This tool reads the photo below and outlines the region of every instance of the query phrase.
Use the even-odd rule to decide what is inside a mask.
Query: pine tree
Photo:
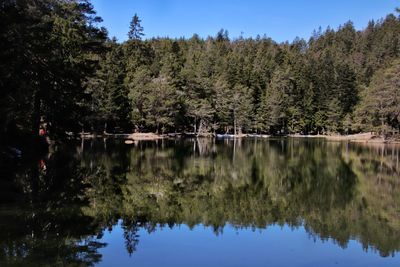
[[[169,129],[173,129],[174,127],[175,118],[177,114],[176,99],[176,92],[172,86],[169,83],[167,78],[162,76],[157,78],[153,79],[149,85],[148,92],[144,98],[143,109],[146,115],[145,121],[147,125],[154,129],[158,133],[163,133]]]
[[[267,90],[267,92],[264,105],[266,105],[266,125],[270,132],[275,133],[282,133],[286,131],[287,123],[288,94],[290,90],[289,72],[280,70],[276,70],[273,75],[271,82]]]
[[[339,104],[341,108],[341,112],[344,117],[347,114],[352,112],[354,108],[358,101],[358,93],[356,79],[356,75],[354,71],[346,64],[344,65],[339,65],[337,68],[337,89]]]
[[[375,74],[369,87],[364,91],[361,102],[356,111],[356,120],[358,120],[359,124],[364,125],[364,130],[370,129],[374,129],[381,132],[387,132],[387,130],[391,128],[400,129],[400,89],[400,60],[395,60],[389,67]]]
[[[227,134],[232,124],[231,115],[231,108],[232,96],[230,92],[229,86],[227,81],[220,76],[215,82],[213,86],[214,88],[214,95],[213,99],[214,101],[213,105],[215,108],[215,119],[219,124],[220,130]]]
[[[132,122],[135,126],[137,130],[143,130],[146,124],[145,101],[146,98],[150,92],[150,84],[152,80],[152,76],[150,71],[147,66],[141,66],[130,78],[129,83],[125,83],[128,87],[129,93],[128,93],[131,104],[132,110],[131,116]]]
[[[124,84],[125,70],[124,65],[122,48],[116,43],[116,39],[113,40],[107,44],[109,50],[100,62],[100,67],[95,78],[90,80],[89,84],[93,100],[91,108],[93,113],[97,114],[100,123],[104,124],[104,131],[107,132],[107,130],[119,127],[126,131],[130,131],[130,117],[131,111],[128,96],[128,91]]]
[[[252,104],[252,95],[250,89],[242,85],[235,85],[232,90],[232,97],[231,108],[233,116],[233,127],[235,135],[242,134],[242,130],[252,127],[250,123],[251,121],[253,107]]]
[[[130,29],[128,33],[128,36],[129,40],[141,40],[144,35],[143,30],[144,30],[142,26],[141,25],[141,21],[136,13],[135,14],[130,23]]]

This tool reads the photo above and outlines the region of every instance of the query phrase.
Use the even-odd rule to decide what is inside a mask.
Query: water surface
[[[139,142],[129,146],[112,139],[97,139],[58,148],[42,158],[3,167],[0,185],[0,266],[400,266],[400,148],[395,146],[355,144],[327,142],[322,140],[284,139],[262,140],[258,139],[228,140],[166,140],[155,142]]]

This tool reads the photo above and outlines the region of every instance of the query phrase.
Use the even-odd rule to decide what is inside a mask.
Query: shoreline
[[[265,139],[281,137],[313,139],[318,138],[324,139],[328,141],[341,142],[363,143],[380,144],[400,144],[400,139],[386,139],[379,135],[370,132],[368,133],[363,133],[347,135],[308,135],[292,134],[279,136],[260,134],[242,134],[238,135],[228,134],[216,134],[218,135],[210,134],[197,136],[192,133],[184,133],[180,134],[176,133],[159,134],[153,133],[142,133],[104,134],[89,134],[91,133],[80,134],[80,137],[84,139],[99,138],[113,138],[124,139],[125,143],[129,144],[138,141],[152,141],[170,138],[179,138],[183,137],[200,138],[206,138],[229,139],[252,138],[260,138]]]
[[[381,144],[400,144],[400,140],[398,139],[386,139],[382,136],[374,134],[370,132],[368,133],[363,133],[347,135],[292,135],[288,135],[288,137],[297,138],[322,138],[329,141],[339,142],[343,142],[345,141],[353,143],[360,143]]]

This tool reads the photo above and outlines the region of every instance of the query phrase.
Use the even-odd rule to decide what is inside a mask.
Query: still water
[[[230,140],[171,140],[140,142],[130,145],[111,139],[96,139],[56,148],[40,159],[2,166],[0,184],[0,266],[230,266],[400,266],[400,146],[394,146],[336,143],[322,140],[285,139],[265,140],[256,139]]]

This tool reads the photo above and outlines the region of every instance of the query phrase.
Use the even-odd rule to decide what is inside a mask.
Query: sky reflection
[[[206,227],[199,225],[191,229],[187,226],[157,228],[155,232],[149,233],[142,228],[139,232],[140,240],[136,252],[130,256],[126,251],[121,224],[117,224],[111,232],[106,232],[101,241],[109,244],[98,251],[104,256],[99,266],[208,266],[278,266],[282,267],[291,266],[357,266],[370,267],[400,266],[400,261],[399,257],[382,257],[375,251],[370,249],[366,252],[357,241],[350,240],[346,249],[342,248],[336,244],[331,239],[323,241],[308,234],[303,227],[293,228],[286,226],[273,225],[265,229],[236,229],[229,225],[224,227],[222,233],[216,234],[211,227]]]

